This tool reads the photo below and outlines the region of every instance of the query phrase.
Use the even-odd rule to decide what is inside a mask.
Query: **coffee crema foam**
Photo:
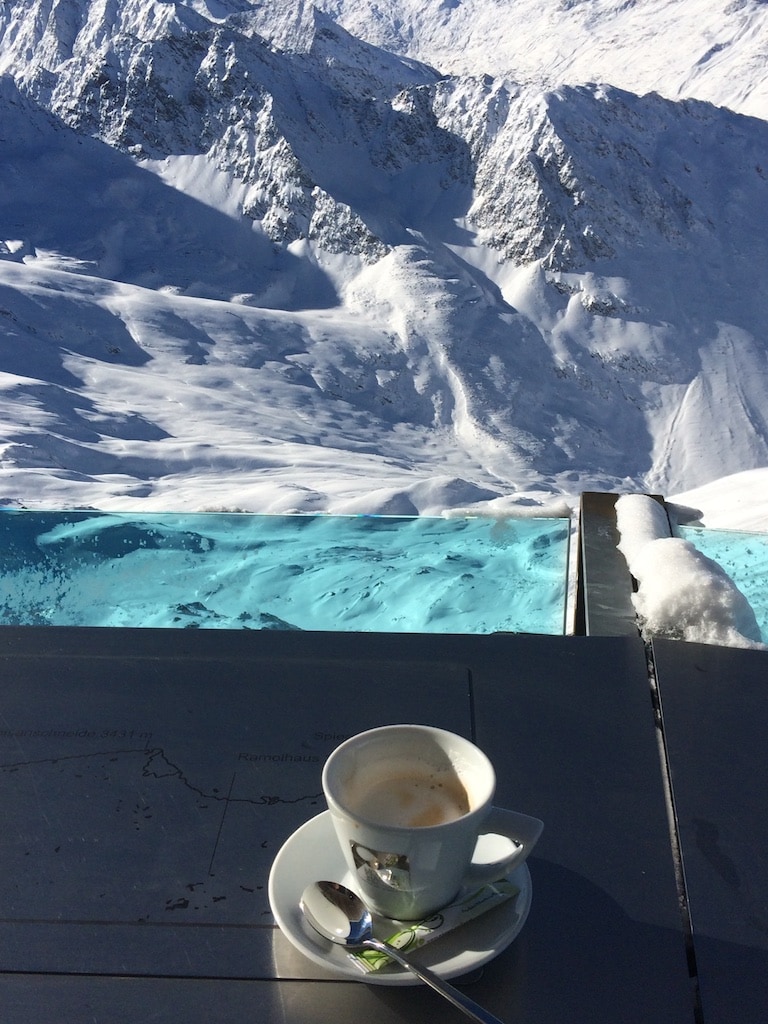
[[[451,770],[439,770],[423,764],[406,766],[401,763],[397,768],[378,769],[374,778],[355,779],[346,794],[351,810],[361,816],[384,825],[413,828],[434,826],[456,820],[469,812],[470,804],[466,790],[457,774]]]

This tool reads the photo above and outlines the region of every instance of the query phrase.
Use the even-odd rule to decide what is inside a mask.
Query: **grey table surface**
[[[656,640],[653,646],[676,817],[683,862],[703,1020],[763,1024],[768,1020],[768,658],[764,652]]]
[[[511,946],[469,980],[473,996],[509,1023],[693,1022],[694,1004],[669,831],[660,756],[642,643],[634,637],[454,636],[41,628],[0,631],[0,802],[5,825],[0,844],[0,1018],[5,1022],[313,1022],[360,1019],[375,1022],[465,1019],[426,988],[387,988],[338,980],[293,950],[270,917],[265,881],[275,852],[296,827],[324,807],[319,789],[322,760],[341,736],[390,721],[429,721],[473,737],[497,765],[497,803],[543,818],[546,830],[530,861],[534,901],[526,925]]]

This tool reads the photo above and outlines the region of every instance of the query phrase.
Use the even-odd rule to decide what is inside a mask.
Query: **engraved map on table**
[[[237,963],[240,954],[224,955],[235,934],[211,947],[211,929],[236,929],[238,949],[248,949],[251,960],[266,959],[257,931],[273,927],[266,886],[271,863],[283,842],[302,822],[326,809],[320,782],[324,758],[348,735],[386,722],[426,721],[467,734],[470,724],[468,671],[460,665],[226,658],[209,660],[71,658],[28,660],[29,671],[4,684],[0,707],[0,944],[3,969],[51,969],[161,973],[202,972],[210,974],[257,970]],[[168,928],[184,936],[168,951]]]

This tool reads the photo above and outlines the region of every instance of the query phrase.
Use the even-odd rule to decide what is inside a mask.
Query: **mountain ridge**
[[[545,91],[566,84],[605,83],[640,94],[656,91],[673,100],[696,98],[764,118],[768,109],[768,83],[762,70],[768,62],[768,8],[764,0],[642,0],[515,0],[511,4],[503,0],[380,0],[373,11],[364,0],[316,0],[316,6],[330,15],[353,34],[390,51],[424,61],[448,75],[480,74],[534,84]],[[290,44],[265,4],[258,5],[261,30],[279,44]]]

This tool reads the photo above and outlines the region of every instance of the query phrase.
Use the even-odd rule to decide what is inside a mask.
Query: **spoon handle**
[[[504,1024],[501,1020],[492,1014],[451,984],[438,976],[426,967],[419,966],[413,963],[398,950],[382,941],[372,938],[363,943],[366,947],[373,948],[387,955],[429,985],[470,1018],[481,1024]]]

